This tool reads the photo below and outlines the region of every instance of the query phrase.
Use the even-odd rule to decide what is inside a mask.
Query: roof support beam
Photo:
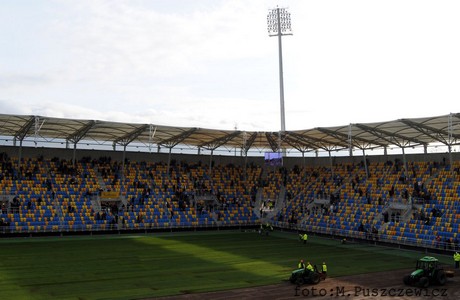
[[[84,138],[84,137],[89,131],[91,129],[97,124],[97,121],[91,120],[85,124],[80,128],[76,131],[69,135],[66,139],[68,141],[70,141],[76,144],[82,139]]]
[[[316,129],[330,136],[339,140],[339,142],[334,143],[341,146],[345,148],[349,148],[349,139],[348,135],[322,127],[320,127]],[[353,140],[360,140],[366,143],[370,143],[367,140],[361,139],[354,137]],[[353,145],[359,148],[363,148],[358,144]]]
[[[278,140],[276,138],[280,137],[278,135],[275,139],[272,135],[276,134],[277,133],[272,133],[266,132],[265,135],[268,142],[272,151],[275,152],[279,151],[280,150]]]
[[[123,146],[127,146],[145,131],[149,128],[149,125],[145,124],[137,128],[123,136],[119,138],[114,140],[113,143],[114,145],[119,144]]]
[[[419,145],[423,145],[425,143],[415,138],[412,138],[395,133],[390,132],[377,128],[372,127],[362,124],[355,124],[355,126],[365,131],[375,135],[378,139],[381,139],[388,142],[390,144],[394,144],[400,147],[403,147],[408,146],[401,143],[401,141],[405,141],[412,142]]]
[[[417,123],[407,119],[403,119],[400,121],[411,127],[432,138],[433,139],[438,141],[446,145],[450,144],[449,143],[446,139],[445,137],[448,136],[448,132],[444,130],[437,129],[420,123]],[[460,139],[460,135],[456,134],[452,134],[452,137],[456,139]]]
[[[251,134],[249,138],[245,139],[244,143],[243,144],[243,150],[247,156],[247,153],[256,139],[259,133],[255,132]]]
[[[296,149],[300,152],[303,153],[308,151],[308,149],[314,149],[316,148],[314,145],[307,143],[302,140],[297,139],[291,136],[288,135],[290,134],[286,134],[283,138],[283,142],[284,141],[291,146]]]
[[[158,143],[158,145],[162,145],[168,148],[173,148],[195,132],[196,130],[197,132],[197,128],[192,128],[168,139],[163,140]]]
[[[214,150],[218,148],[226,143],[230,141],[239,135],[240,135],[241,132],[239,131],[235,131],[231,133],[221,137],[215,139],[205,143],[199,145],[198,147],[203,148],[210,150]]]
[[[302,144],[312,149],[318,149],[318,148],[322,149],[326,151],[328,150],[328,146],[325,144],[323,140],[314,138],[296,133],[294,132],[288,132],[288,134],[297,140],[302,142]]]
[[[32,127],[33,126],[35,125],[35,118],[33,115],[15,134],[14,138],[14,142],[17,140],[21,141],[25,138]]]

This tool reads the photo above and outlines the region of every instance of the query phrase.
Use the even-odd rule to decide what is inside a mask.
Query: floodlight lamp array
[[[277,35],[280,33],[281,35],[286,34],[290,34],[292,30],[291,27],[291,20],[290,13],[286,9],[282,8],[277,8],[269,11],[267,18],[267,27],[269,35]]]

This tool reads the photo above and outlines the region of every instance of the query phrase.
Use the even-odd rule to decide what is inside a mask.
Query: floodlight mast
[[[282,41],[281,37],[284,35],[292,35],[290,13],[284,8],[271,9],[268,14],[267,17],[268,32],[270,37],[274,36],[278,36],[279,62],[279,70],[280,92],[280,103],[281,125],[280,140],[281,138],[281,134],[285,132],[285,117],[284,94],[283,65],[282,56]],[[281,141],[279,147],[281,149]]]

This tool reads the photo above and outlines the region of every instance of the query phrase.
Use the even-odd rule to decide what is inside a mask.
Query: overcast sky
[[[280,127],[280,112],[277,37],[269,37],[267,30],[267,13],[277,6],[287,8],[291,15],[293,36],[283,36],[283,48],[286,130],[292,130],[442,115],[460,112],[460,1],[386,0],[379,1],[309,0],[289,1],[233,0],[1,0],[0,5],[0,113],[33,115],[219,129],[235,129],[253,131],[278,131]]]

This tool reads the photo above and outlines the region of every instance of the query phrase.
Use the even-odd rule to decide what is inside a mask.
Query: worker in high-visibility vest
[[[301,260],[300,261],[298,265],[298,269],[305,269],[305,267],[306,267],[303,259]]]
[[[302,237],[304,245],[305,243],[306,245],[308,238],[308,237],[307,233],[304,233],[303,237]]]
[[[455,268],[458,269],[460,264],[460,254],[457,252],[455,252],[453,256],[453,258],[455,262]]]
[[[323,262],[322,267],[322,273],[325,275],[327,275],[327,266],[325,262]]]
[[[312,272],[314,272],[314,268],[309,261],[308,263],[307,261],[306,270],[308,270]]]

